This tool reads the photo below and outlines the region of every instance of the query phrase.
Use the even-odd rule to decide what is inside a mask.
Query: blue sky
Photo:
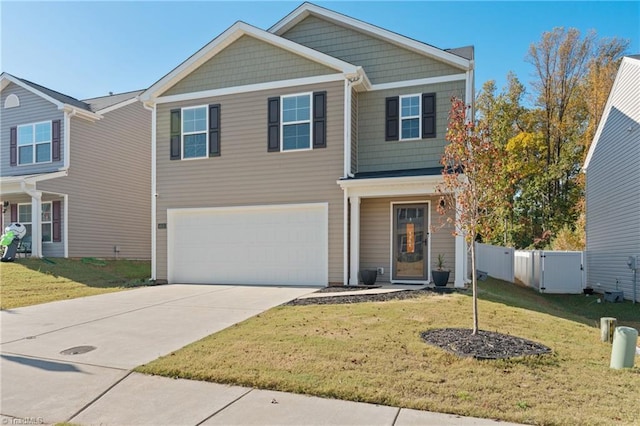
[[[1,70],[81,99],[148,87],[238,20],[266,30],[298,6],[302,1],[165,2],[143,1],[115,2],[13,2],[4,0],[0,3],[1,23]],[[577,28],[583,33],[593,29],[602,37],[621,37],[630,40],[629,53],[640,53],[640,2],[598,1],[581,2],[455,1],[420,1],[400,2],[370,1],[317,1],[316,4],[441,48],[474,45],[476,50],[476,91],[486,80],[495,79],[501,87],[509,70],[514,71],[523,83],[528,84],[532,79],[532,67],[524,61],[530,44],[539,40],[542,33],[559,26]]]

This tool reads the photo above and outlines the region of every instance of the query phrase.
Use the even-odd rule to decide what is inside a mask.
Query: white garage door
[[[167,221],[168,251],[168,279],[170,283],[238,284],[279,285],[328,285],[328,204],[309,204],[193,209],[169,209]]]

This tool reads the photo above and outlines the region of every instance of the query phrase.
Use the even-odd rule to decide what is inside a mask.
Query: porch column
[[[464,237],[458,229],[455,238],[455,278],[454,287],[464,287],[466,276],[467,251]],[[460,212],[459,214],[460,208],[458,198],[456,196],[456,223],[458,223]]]
[[[360,241],[360,202],[361,200],[359,196],[352,196],[349,198],[350,202],[350,272],[349,285],[353,286],[358,285],[358,281]]]
[[[30,194],[32,202],[31,203],[31,223],[32,232],[31,230],[32,242],[32,257],[42,257],[42,251],[41,220],[42,214],[41,199],[42,193],[38,191],[35,191]]]

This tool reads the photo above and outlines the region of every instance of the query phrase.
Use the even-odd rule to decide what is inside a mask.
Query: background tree
[[[514,74],[508,73],[506,86],[499,93],[493,81],[485,83],[476,102],[480,126],[488,132],[502,159],[502,169],[496,169],[495,183],[500,186],[511,181],[511,191],[507,196],[509,203],[495,219],[492,226],[497,232],[490,242],[520,248],[558,246],[584,249],[584,176],[581,172],[583,161],[596,130],[621,60],[628,47],[628,41],[617,38],[598,39],[593,31],[583,37],[577,29],[556,28],[542,34],[541,40],[531,45],[526,60],[533,65],[535,78],[531,85],[531,103],[525,106],[525,88]]]
[[[491,219],[496,213],[501,212],[506,200],[506,185],[495,184],[495,169],[502,167],[498,149],[488,138],[487,129],[477,127],[473,121],[467,120],[469,109],[460,99],[453,98],[449,118],[449,124],[446,136],[447,144],[441,160],[443,167],[443,182],[436,188],[442,199],[437,210],[442,214],[449,210],[454,210],[447,220],[454,225],[454,234],[463,236],[470,250],[471,260],[473,303],[473,335],[478,333],[477,282],[475,242],[479,235],[488,236],[492,234]]]

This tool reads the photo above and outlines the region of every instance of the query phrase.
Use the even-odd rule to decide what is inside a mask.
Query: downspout
[[[156,116],[157,112],[155,102],[150,108],[146,103],[142,103],[144,108],[152,112],[152,118],[151,127],[152,127],[151,140],[151,209],[151,279],[156,281],[157,275],[157,251],[156,247],[157,241],[156,231],[157,223],[157,216],[156,212],[158,195],[156,191],[157,182],[156,175]]]

